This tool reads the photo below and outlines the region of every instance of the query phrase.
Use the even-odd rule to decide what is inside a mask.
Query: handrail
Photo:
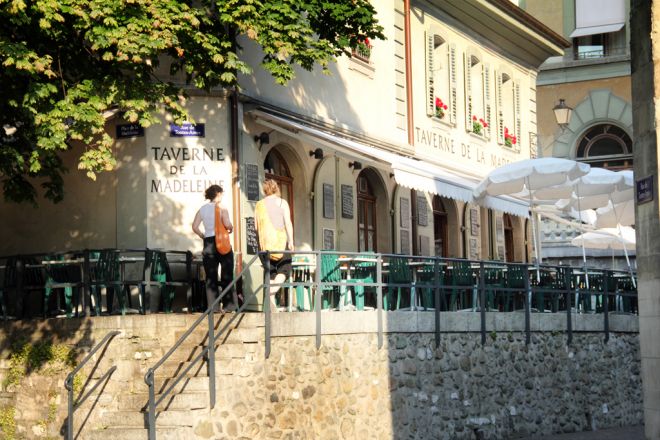
[[[74,412],[82,403],[84,399],[80,399],[78,403],[74,405],[73,396],[74,392],[73,387],[75,376],[80,370],[103,345],[111,339],[120,334],[121,332],[117,330],[107,333],[104,337],[85,357],[72,372],[68,374],[65,380],[64,385],[68,392],[68,411],[66,436],[67,440],[73,440],[73,418]],[[117,366],[112,366],[104,376],[109,376],[116,370]],[[85,398],[91,394],[102,381],[98,381],[90,390]]]
[[[213,311],[225,295],[229,292],[251,267],[259,256],[255,255],[243,268],[230,284],[223,289],[213,303],[209,305],[206,311],[200,315],[187,330],[157,363],[148,369],[143,379],[149,388],[148,416],[147,420],[149,440],[156,440],[156,419],[155,414],[157,405],[163,401],[190,369],[206,355],[209,363],[209,383],[210,405],[213,409],[215,405],[215,339]],[[205,318],[209,324],[207,346],[194,358],[190,361],[188,366],[180,372],[164,390],[160,393],[160,397],[156,401],[154,380],[156,370],[171,356]],[[251,299],[257,295],[256,291],[244,299],[243,304],[229,320],[225,326],[217,334],[222,334],[248,305]]]

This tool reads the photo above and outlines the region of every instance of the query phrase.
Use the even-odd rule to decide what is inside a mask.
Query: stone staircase
[[[154,351],[154,356],[139,370],[139,374],[132,373],[126,368],[118,368],[112,378],[113,383],[124,382],[124,389],[112,392],[108,390],[98,391],[91,395],[76,412],[74,419],[76,433],[81,432],[80,439],[101,440],[131,440],[148,438],[147,419],[148,389],[143,379],[146,369],[156,363],[174,343]],[[201,420],[210,420],[209,378],[207,361],[203,360],[194,365],[157,408],[157,436],[158,440],[194,438],[194,426]],[[241,315],[225,333],[216,339],[215,365],[216,371],[216,398],[220,399],[224,388],[238,372],[234,370],[237,361],[264,355],[264,326],[262,314],[250,313]],[[207,328],[205,323],[199,325],[161,367],[155,373],[156,399],[192,361],[203,349],[207,340]],[[216,332],[225,325],[231,315],[216,315]],[[184,334],[186,330],[174,330],[172,337],[173,342]],[[94,376],[85,387],[89,389],[102,378]],[[91,424],[84,418],[88,412],[94,415],[95,422]]]

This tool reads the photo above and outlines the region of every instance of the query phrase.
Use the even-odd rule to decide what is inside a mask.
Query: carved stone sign
[[[341,204],[342,218],[351,219],[353,218],[353,209],[354,211],[353,202],[353,187],[350,185],[341,184]]]
[[[323,217],[329,219],[334,219],[335,217],[334,208],[335,204],[334,195],[334,185],[325,183],[323,185]]]

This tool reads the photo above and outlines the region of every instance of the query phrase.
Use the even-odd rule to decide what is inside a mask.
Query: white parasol
[[[575,246],[583,246],[591,249],[616,250],[622,250],[625,248],[634,248],[636,244],[635,230],[630,227],[621,227],[620,234],[618,228],[604,228],[589,232],[584,233],[577,236],[571,240],[571,244]]]
[[[613,208],[614,217],[616,218],[616,204],[631,200],[633,197],[634,180],[632,171],[627,170],[616,172],[600,168],[592,168],[588,174],[574,181],[574,191],[570,198],[558,201],[556,207],[567,210],[576,208],[579,213],[586,209],[593,209],[611,205]],[[632,273],[625,241],[622,235],[620,242],[623,249],[629,269]],[[586,266],[586,254],[583,245],[582,250],[584,263]],[[617,222],[617,227],[621,227]],[[587,277],[587,285],[589,284]]]
[[[634,199],[629,199],[631,200],[616,204],[609,202],[607,206],[595,210],[596,216],[595,222],[592,224],[597,228],[602,228],[615,227],[620,224],[622,226],[630,226],[635,224]]]
[[[494,170],[478,185],[474,191],[475,198],[479,199],[489,195],[509,195],[528,200],[532,209],[535,204],[542,204],[548,196],[547,192],[552,191],[553,198],[562,197],[569,197],[572,192],[571,182],[589,172],[590,168],[588,164],[560,158],[539,158],[535,159],[529,159],[505,165]],[[540,262],[538,241],[535,247],[537,269]],[[537,240],[534,218],[532,221],[532,233],[536,242]],[[539,192],[544,189],[548,190],[545,195]]]

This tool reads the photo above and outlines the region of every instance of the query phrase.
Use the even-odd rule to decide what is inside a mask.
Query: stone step
[[[230,343],[250,343],[263,342],[265,339],[265,333],[263,328],[235,328],[227,331],[221,335],[216,335],[216,342],[225,344]],[[202,329],[197,329],[190,334],[181,344],[182,347],[190,347],[206,343],[208,336],[208,328],[204,328]],[[180,330],[174,332],[175,341],[185,334],[185,330]],[[220,330],[217,328],[216,333]]]
[[[85,439],[92,440],[136,440],[148,438],[148,430],[144,428],[109,428],[89,432]],[[157,428],[157,440],[178,440],[195,438],[193,429],[188,426],[183,428]]]
[[[167,411],[174,410],[191,410],[208,408],[209,402],[208,392],[185,392],[182,393],[170,395],[157,407],[161,410]],[[116,396],[117,406],[123,410],[142,410],[146,409],[148,402],[148,393],[121,394]],[[157,400],[160,395],[156,395]]]
[[[146,428],[147,415],[147,411],[123,411],[107,411],[103,413],[102,418],[104,425],[110,428]],[[156,416],[156,420],[158,428],[168,428],[191,427],[195,418],[193,414],[200,413],[208,414],[207,410],[194,411],[182,410],[169,410],[165,411],[157,411]]]

